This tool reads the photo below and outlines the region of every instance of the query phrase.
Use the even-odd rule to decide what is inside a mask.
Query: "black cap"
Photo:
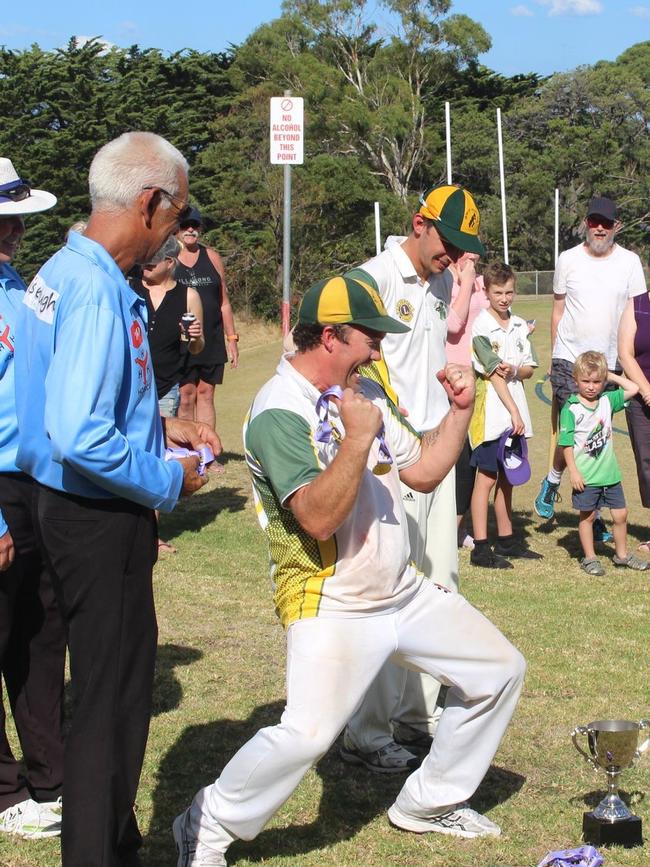
[[[617,210],[615,202],[608,198],[604,197],[595,197],[590,200],[587,211],[587,217],[594,215],[596,215],[615,221],[617,220]]]
[[[184,225],[194,222],[200,224],[204,223],[203,222],[200,211],[195,207],[192,206],[184,217],[181,224]]]

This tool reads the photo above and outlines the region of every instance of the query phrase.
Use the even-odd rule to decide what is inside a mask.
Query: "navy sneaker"
[[[539,517],[548,520],[554,517],[555,502],[560,501],[559,488],[559,484],[550,483],[546,476],[542,481],[539,493],[534,502],[534,508]]]

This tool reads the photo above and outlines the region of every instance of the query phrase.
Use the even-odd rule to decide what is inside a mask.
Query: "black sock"
[[[488,546],[488,542],[487,538],[485,539],[478,539],[474,538],[474,544],[475,548],[486,547]]]

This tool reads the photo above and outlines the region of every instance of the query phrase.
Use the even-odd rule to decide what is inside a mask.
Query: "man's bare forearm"
[[[472,414],[472,408],[460,409],[452,406],[447,414],[437,427],[424,433],[421,440],[422,454],[418,462],[400,473],[401,480],[416,491],[427,492],[433,491],[447,475],[457,462],[464,444]]]
[[[369,448],[346,437],[341,443],[337,454],[331,464],[310,483],[297,491],[288,502],[288,506],[304,530],[312,537],[321,540],[329,539],[348,516],[355,505],[362,477],[367,465]]]

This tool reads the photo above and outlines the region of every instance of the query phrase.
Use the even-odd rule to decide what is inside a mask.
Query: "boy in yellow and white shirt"
[[[532,437],[532,425],[522,381],[530,378],[538,364],[528,336],[528,323],[509,310],[515,293],[515,275],[511,267],[504,263],[496,263],[487,267],[483,275],[486,295],[490,306],[478,315],[472,327],[473,364],[478,377],[476,403],[469,430],[472,453],[471,463],[477,470],[471,505],[471,510],[475,547],[470,556],[471,564],[493,568],[512,568],[509,558],[537,559],[541,556],[531,551],[513,535],[512,518],[512,486],[497,458],[499,440],[506,431],[527,438]],[[493,551],[487,539],[487,519],[489,498],[493,488],[498,537]]]

